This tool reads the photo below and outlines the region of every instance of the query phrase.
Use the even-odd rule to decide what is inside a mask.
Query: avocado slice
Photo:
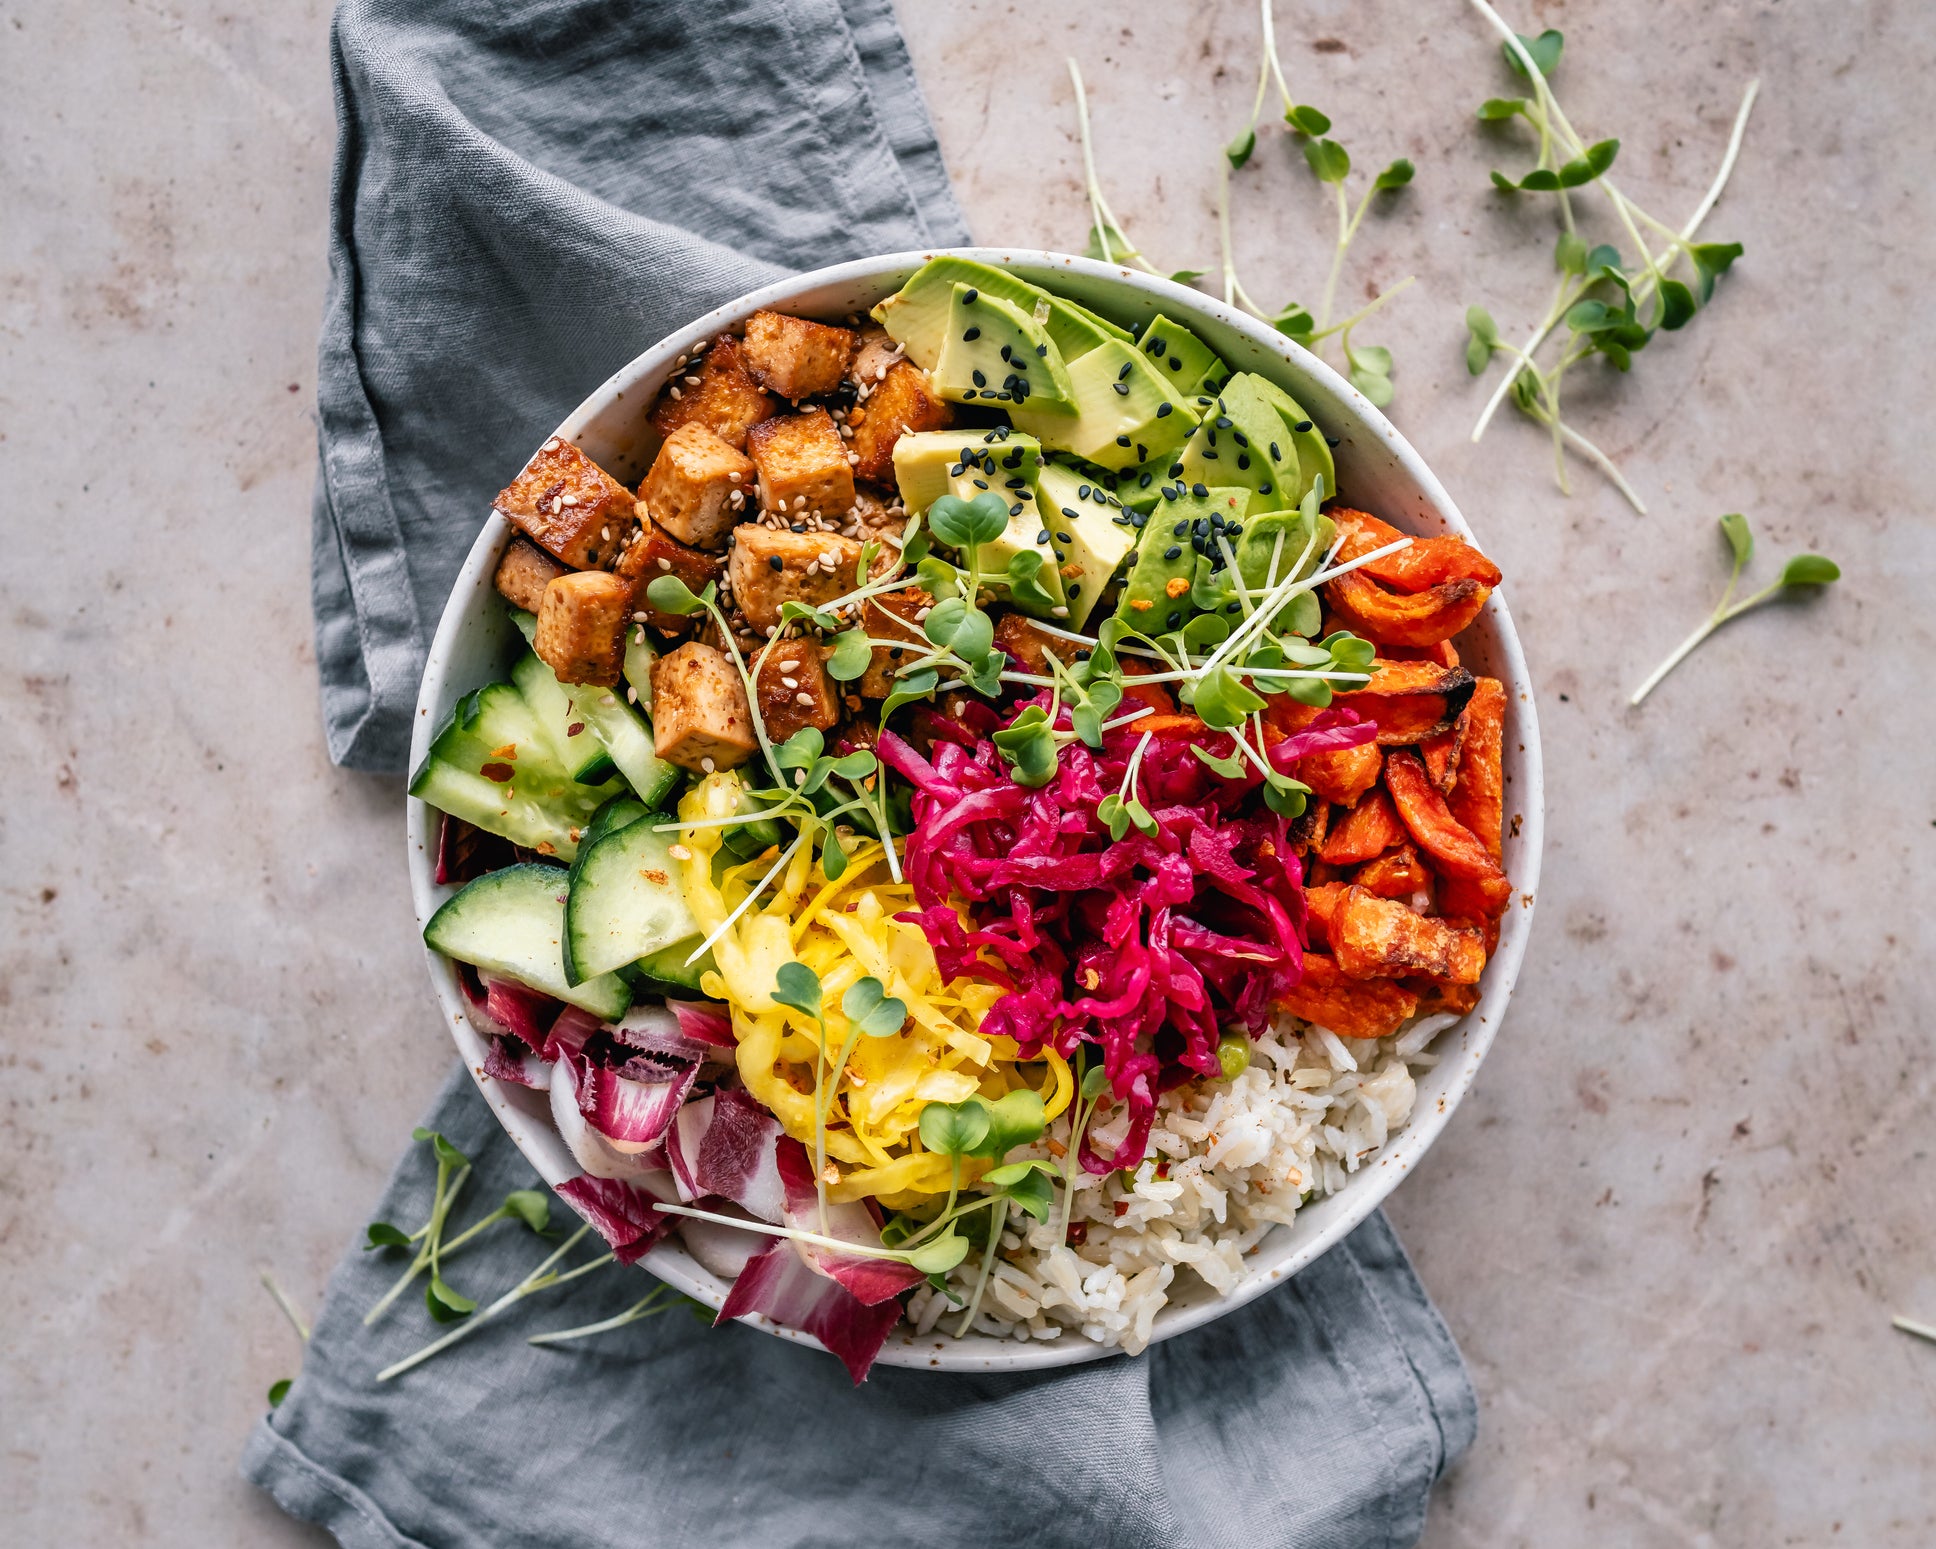
[[[1295,399],[1282,388],[1260,376],[1245,374],[1258,391],[1272,404],[1289,434],[1297,455],[1298,475],[1289,504],[1299,502],[1320,476],[1325,481],[1320,500],[1328,500],[1337,494],[1335,463],[1329,443]]]
[[[1139,535],[1136,557],[1117,606],[1117,615],[1145,634],[1162,634],[1181,627],[1198,609],[1190,597],[1199,556],[1194,544],[1193,525],[1214,515],[1240,522],[1253,491],[1247,486],[1206,487],[1201,495],[1169,485],[1157,506],[1145,519]]]
[[[1042,463],[1035,480],[1036,497],[1062,578],[1070,628],[1081,628],[1114,574],[1138,543],[1134,523],[1118,499],[1092,478],[1064,465],[1051,461]]]
[[[934,388],[942,398],[968,402],[978,400],[1062,405],[1073,411],[1068,371],[1042,324],[1014,303],[993,295],[983,295],[975,286],[954,284],[946,331],[932,375]]]
[[[1139,340],[1139,349],[1164,372],[1168,381],[1183,395],[1192,396],[1221,384],[1231,373],[1219,357],[1184,327],[1159,313],[1144,329]]]
[[[911,513],[925,512],[935,499],[950,492],[953,468],[979,456],[982,434],[966,429],[904,433],[894,444],[893,457],[896,484],[906,509]]]
[[[1109,337],[1129,341],[1129,332],[1071,301],[1050,294],[1007,271],[959,257],[945,255],[929,260],[896,293],[874,307],[871,314],[901,345],[918,366],[933,371],[945,339],[954,285],[963,284],[1018,306],[1032,317],[1038,317],[1065,362],[1072,362]]]
[[[1068,366],[1076,415],[1050,409],[1038,410],[1027,404],[1015,406],[1010,414],[1017,426],[1037,436],[1045,447],[1067,452],[1107,469],[1122,469],[1160,457],[1180,446],[1196,422],[1197,411],[1131,343],[1110,338]]]
[[[944,493],[968,500],[991,490],[1009,503],[1009,524],[1003,535],[984,545],[978,558],[983,583],[1024,612],[1060,619],[1068,617],[1068,602],[1049,530],[1037,501],[1035,483],[1041,463],[1041,446],[1033,437],[1001,429],[989,432],[940,431],[903,434],[894,450],[897,485],[909,512],[924,512]],[[1023,553],[1039,561],[1031,575],[1040,594],[1016,593],[1009,583],[1012,560]]]
[[[1181,480],[1186,486],[1244,486],[1252,491],[1249,513],[1285,508],[1297,481],[1298,465],[1294,444],[1272,401],[1258,389],[1259,378],[1240,373],[1215,396],[1200,396],[1193,401],[1203,416],[1180,454]]]

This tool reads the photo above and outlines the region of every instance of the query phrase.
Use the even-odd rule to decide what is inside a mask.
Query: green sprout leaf
[[[959,1265],[967,1255],[971,1243],[950,1225],[943,1232],[907,1253],[906,1260],[913,1268],[930,1275],[944,1275]]]
[[[1469,335],[1466,351],[1466,362],[1470,373],[1475,376],[1483,374],[1499,339],[1495,321],[1485,308],[1475,305],[1467,308],[1466,319]]]
[[[1013,1148],[1039,1140],[1046,1130],[1046,1116],[1042,1099],[1034,1090],[1024,1087],[1010,1092],[992,1103],[976,1095],[964,1100],[964,1104],[977,1104],[986,1109],[988,1116],[987,1128],[982,1138],[969,1146],[966,1153],[999,1161]]]
[[[1119,230],[1112,226],[1092,226],[1083,256],[1104,261],[1125,262],[1141,256]],[[1108,250],[1103,249],[1106,236]]]
[[[1408,159],[1401,158],[1394,161],[1377,175],[1374,186],[1377,191],[1392,191],[1408,185],[1413,179],[1415,171],[1413,163]]]
[[[521,1221],[534,1233],[541,1234],[548,1229],[550,1221],[549,1196],[539,1190],[517,1190],[506,1194],[501,1208],[510,1216]]]
[[[1754,540],[1750,526],[1745,516],[1738,512],[1725,514],[1718,521],[1732,554],[1735,568],[1737,572],[1752,559]]]
[[[819,976],[804,963],[790,961],[777,970],[775,986],[771,993],[773,1001],[799,1011],[817,1021],[822,1017],[823,992]]]
[[[928,698],[937,690],[940,674],[931,666],[907,674],[897,680],[897,685],[884,702],[881,711],[882,723],[900,706]]]
[[[808,769],[824,752],[824,737],[818,728],[808,726],[801,729],[774,747],[774,762],[783,768]]]
[[[987,1138],[992,1118],[989,1106],[977,1099],[970,1099],[958,1104],[927,1103],[923,1108],[918,1121],[918,1129],[923,1145],[937,1154],[957,1157],[972,1154]]]
[[[1527,100],[1522,98],[1491,98],[1482,103],[1476,114],[1481,121],[1493,122],[1502,121],[1527,112],[1529,107]]]
[[[1660,281],[1658,287],[1660,307],[1655,326],[1673,332],[1684,326],[1696,313],[1696,304],[1693,293],[1683,281],[1669,278]]]
[[[1168,278],[1174,283],[1187,286],[1193,285],[1202,278],[1206,271],[1184,269],[1175,271],[1169,274]]]
[[[399,1228],[388,1222],[373,1222],[367,1226],[367,1240],[364,1246],[364,1252],[387,1247],[409,1247],[413,1240]]]
[[[1191,751],[1199,761],[1223,778],[1232,780],[1241,778],[1245,775],[1246,763],[1242,756],[1234,752],[1226,757],[1215,757],[1200,746],[1192,744]]]
[[[291,1389],[293,1380],[285,1378],[272,1384],[267,1393],[267,1402],[271,1408],[279,1407]]]
[[[1245,131],[1230,142],[1225,148],[1224,153],[1232,170],[1241,169],[1250,158],[1256,146],[1256,136],[1254,128]]]
[[[1563,36],[1558,30],[1548,29],[1534,39],[1519,33],[1518,40],[1542,76],[1549,78],[1559,65],[1563,48]],[[1520,77],[1530,79],[1518,53],[1508,44],[1501,44],[1501,52],[1508,66]]]
[[[680,616],[685,616],[701,611],[712,599],[716,588],[710,583],[702,595],[695,595],[685,583],[676,576],[659,575],[646,587],[646,597],[651,606],[659,612]]]
[[[1721,243],[1692,244],[1686,249],[1697,270],[1697,289],[1700,305],[1706,305],[1712,294],[1716,278],[1727,271],[1743,251],[1742,243]]]
[[[1779,584],[1783,587],[1828,585],[1841,579],[1840,567],[1826,557],[1810,553],[1804,553],[1791,558],[1785,565],[1779,579]]]
[[[871,664],[872,652],[865,629],[852,629],[836,636],[833,652],[828,662],[828,671],[837,681],[848,682],[861,678]]]
[[[1055,775],[1058,751],[1054,733],[1042,708],[1032,704],[1019,713],[1009,726],[994,733],[991,740],[1011,768],[1011,776],[1016,783],[1031,788],[1041,788]]]
[[[828,881],[836,881],[844,874],[848,864],[848,855],[836,830],[830,828],[824,833],[821,852],[821,871]]]
[[[1118,793],[1111,792],[1103,797],[1097,806],[1097,816],[1109,832],[1112,842],[1119,842],[1126,836],[1131,821],[1123,799]]]
[[[831,772],[848,781],[858,781],[877,771],[878,761],[872,751],[863,748],[830,761],[828,766]]]
[[[1098,1063],[1088,1068],[1083,1075],[1079,1089],[1081,1098],[1086,1101],[1092,1101],[1099,1097],[1110,1084],[1105,1065]]]
[[[1331,119],[1321,111],[1307,104],[1290,106],[1285,112],[1285,121],[1295,132],[1314,137],[1326,135],[1333,125]]]
[[[1195,681],[1193,707],[1206,725],[1214,729],[1227,730],[1239,725],[1248,715],[1265,707],[1265,701],[1234,675],[1228,667],[1219,665]]]
[[[1317,326],[1314,317],[1307,309],[1295,303],[1289,303],[1271,319],[1272,326],[1301,344],[1310,347]]]
[[[1046,1221],[1054,1202],[1053,1186],[1041,1168],[1046,1164],[1032,1163],[1017,1164],[1023,1174],[998,1186],[1022,1210],[1039,1221]],[[1007,1174],[1016,1169],[1003,1167],[996,1172]],[[991,1172],[983,1181],[992,1181],[997,1174]]]
[[[425,1290],[426,1307],[434,1321],[445,1323],[457,1321],[475,1311],[477,1304],[474,1300],[454,1290],[437,1274],[433,1274]]]
[[[1588,251],[1585,241],[1575,231],[1563,230],[1556,239],[1555,254],[1555,265],[1561,272],[1579,275],[1585,274]]]
[[[1333,139],[1321,138],[1305,142],[1303,153],[1313,173],[1320,181],[1329,184],[1341,184],[1350,172],[1351,162],[1348,152]]]
[[[841,1004],[843,1012],[858,1031],[866,1036],[880,1038],[898,1035],[907,1020],[908,1011],[904,1000],[886,995],[884,987],[879,979],[869,976],[856,981],[843,995]]]
[[[1009,520],[1008,506],[1001,496],[991,490],[982,492],[969,501],[953,495],[940,496],[930,507],[927,516],[929,527],[938,539],[958,549],[995,540],[1006,531]]]
[[[418,1127],[413,1132],[413,1138],[419,1141],[430,1141],[438,1162],[453,1168],[468,1165],[468,1158],[442,1135],[423,1127]]]

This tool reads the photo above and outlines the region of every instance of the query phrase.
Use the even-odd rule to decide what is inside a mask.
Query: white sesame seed
[[[712,339],[702,339],[691,348],[690,354],[695,357],[704,353],[712,343]]]
[[[560,502],[563,506],[570,507],[575,507],[577,504],[577,498],[573,495],[567,494],[560,497]]]
[[[729,471],[727,477],[730,482],[736,484],[742,482],[744,475],[742,471],[736,469]]]
[[[608,693],[601,696],[600,701],[601,705],[607,707],[612,707],[616,705],[616,699],[614,695]]]
[[[670,558],[661,556],[657,561],[658,566],[661,571],[670,571],[672,564]]]
[[[553,451],[558,449],[561,443],[559,438],[555,436],[547,440],[543,449],[547,451]]]
[[[648,617],[647,613],[643,611],[635,611],[631,617],[634,623],[642,624],[646,622]]]
[[[683,862],[692,859],[692,852],[680,842],[668,846],[667,852],[670,857]]]
[[[680,388],[676,384],[668,387],[668,392],[671,398],[678,401],[682,396]]]
[[[765,637],[769,639],[775,637],[778,633],[778,629],[776,625],[767,625],[764,630]]]
[[[643,627],[642,626],[635,630],[633,644],[642,646],[645,642],[645,636]]]
[[[815,703],[814,696],[810,693],[803,691],[795,696],[797,704],[810,707]]]
[[[782,685],[791,690],[797,690],[799,686],[797,678],[789,676],[782,676],[781,681]]]
[[[861,459],[858,453],[849,451],[846,460],[850,466],[857,465]]]
[[[683,379],[685,384],[691,386],[700,385],[701,379],[697,374],[688,374]]]
[[[1052,615],[1059,618],[1065,618],[1069,616],[1069,610],[1066,606],[1058,605],[1051,608]]]
[[[609,525],[603,525],[601,528],[601,537],[602,541],[609,541],[611,538],[611,530]]]
[[[683,353],[676,358],[674,365],[675,370],[683,367],[688,363],[689,356]]]
[[[919,623],[925,620],[931,610],[927,607],[923,607],[917,611],[915,618],[915,622]]]
[[[708,774],[715,772],[716,767],[714,759],[709,756],[701,759],[701,767],[704,772]]]
[[[796,497],[793,503],[794,510],[804,510],[807,504],[807,498],[804,494]]]
[[[638,701],[638,693],[636,687],[628,686],[627,691],[627,700],[629,704],[636,705]]]

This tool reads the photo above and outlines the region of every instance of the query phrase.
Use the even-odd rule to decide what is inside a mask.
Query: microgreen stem
[[[1319,330],[1323,330],[1329,322],[1329,317],[1347,248],[1356,229],[1356,222],[1349,216],[1348,205],[1342,182],[1332,183],[1338,223],[1338,236],[1316,319]],[[1365,203],[1369,202],[1371,190],[1367,190]],[[1364,206],[1358,212],[1362,215]]]
[[[1335,334],[1346,333],[1379,310],[1388,302],[1415,282],[1417,276],[1408,276],[1381,293],[1366,305],[1346,318],[1313,334],[1311,338],[1314,343]]]
[[[587,1225],[581,1227],[535,1269],[509,1291],[440,1338],[416,1353],[378,1373],[376,1381],[388,1381],[420,1364],[468,1336],[516,1302],[538,1291],[562,1284],[614,1262],[614,1255],[607,1253],[600,1258],[562,1274],[552,1273],[552,1267],[585,1237],[591,1228]]]
[[[422,1232],[412,1235],[426,1237],[429,1241],[390,1289],[368,1312],[363,1321],[366,1327],[374,1325],[419,1274],[434,1264],[432,1247],[448,1211],[470,1175],[471,1169],[467,1164],[445,1180],[444,1165],[440,1161],[440,1174],[431,1214]]]
[[[964,1336],[971,1326],[985,1292],[1000,1245],[1001,1234],[1004,1228],[1009,1203],[1007,1197],[998,1198],[990,1225],[988,1241],[983,1253],[974,1291],[956,1331],[956,1338]]]
[[[1742,567],[1738,562],[1727,588],[1715,610],[1630,696],[1629,706],[1638,706],[1657,684],[1709,636],[1725,624],[1768,601],[1784,589],[1784,582],[1778,580],[1730,606],[1730,601]]]
[[[766,875],[688,957],[685,967],[695,963],[726,933],[781,871],[809,836],[810,829],[803,828],[792,843],[786,848]]]
[[[1936,1327],[1900,1316],[1894,1316],[1891,1320],[1892,1326],[1901,1331],[1931,1342],[1936,1342]]]
[[[1086,92],[1077,61],[1069,56],[1067,64],[1074,91],[1086,182],[1099,245],[1105,262],[1130,261],[1152,274],[1160,273],[1133,248],[1119,260],[1112,254],[1110,234],[1111,230],[1126,243],[1130,240],[1102,192],[1095,164]]]
[[[265,1290],[269,1293],[302,1341],[306,1343],[310,1340],[311,1330],[291,1300],[270,1271],[265,1269],[260,1274],[260,1280]]]
[[[665,1311],[672,1305],[669,1288],[660,1284],[628,1309],[612,1317],[588,1325],[530,1336],[526,1342],[536,1345],[558,1344],[614,1330]]]

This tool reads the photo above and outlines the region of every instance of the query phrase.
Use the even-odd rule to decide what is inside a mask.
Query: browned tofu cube
[[[692,423],[702,424],[734,448],[744,448],[748,429],[772,415],[775,405],[746,369],[739,339],[722,333],[704,355],[668,382],[652,412],[652,424],[662,437],[668,437],[681,426]]]
[[[749,458],[703,425],[695,423],[682,426],[666,439],[638,493],[652,521],[683,543],[703,549],[723,548],[729,529],[741,519],[739,504],[731,498],[737,493],[743,501],[753,495],[756,468]]]
[[[777,743],[808,725],[829,732],[838,722],[840,713],[837,687],[825,667],[820,643],[814,639],[789,639],[775,643],[756,673],[755,699],[770,739]]]
[[[720,651],[699,642],[688,642],[657,660],[651,670],[653,718],[656,755],[689,770],[708,773],[745,763],[757,746],[744,685],[736,668]]]
[[[666,613],[652,607],[646,595],[650,582],[662,575],[675,576],[696,595],[721,579],[725,570],[725,556],[683,544],[648,518],[641,518],[636,535],[624,550],[615,572],[632,586],[633,612],[645,614],[641,621],[667,634],[682,634],[706,620],[703,613],[684,616]]]
[[[843,517],[855,504],[854,473],[844,444],[827,410],[816,408],[800,415],[771,419],[755,427],[748,435],[747,452],[757,467],[761,505],[765,509],[800,516],[816,513]]]
[[[620,681],[632,587],[616,574],[600,571],[582,571],[559,576],[546,587],[539,609],[533,649],[563,683],[612,687]]]
[[[495,499],[494,508],[548,553],[573,569],[589,569],[614,562],[619,543],[631,528],[635,501],[630,491],[585,456],[579,448],[554,436],[533,456],[519,476]]]
[[[933,394],[925,371],[902,359],[889,368],[885,376],[849,412],[847,422],[853,433],[848,447],[858,458],[852,469],[859,478],[890,485],[894,484],[893,447],[904,432],[946,429],[954,423],[953,406]]]
[[[856,589],[856,573],[863,546],[853,539],[823,532],[797,534],[744,523],[734,529],[727,574],[735,602],[755,629],[762,632],[780,623],[782,606],[789,601],[818,607]]]
[[[904,590],[877,595],[866,602],[862,616],[869,638],[906,641],[908,646],[874,646],[868,669],[860,679],[859,692],[866,698],[884,699],[894,690],[896,670],[905,662],[931,648],[918,620],[933,604],[933,596],[919,587],[910,587]]]
[[[746,322],[742,351],[748,371],[759,384],[792,401],[833,391],[843,381],[858,340],[852,330],[763,310]]]
[[[1078,646],[1049,634],[1020,613],[1008,612],[999,619],[994,629],[994,644],[1016,661],[1019,670],[1040,675],[1049,675],[1048,657],[1067,664],[1072,659]]]
[[[513,538],[503,554],[495,574],[495,584],[500,593],[517,608],[533,613],[538,611],[547,585],[556,577],[570,573],[568,568],[552,558],[521,534]]]

